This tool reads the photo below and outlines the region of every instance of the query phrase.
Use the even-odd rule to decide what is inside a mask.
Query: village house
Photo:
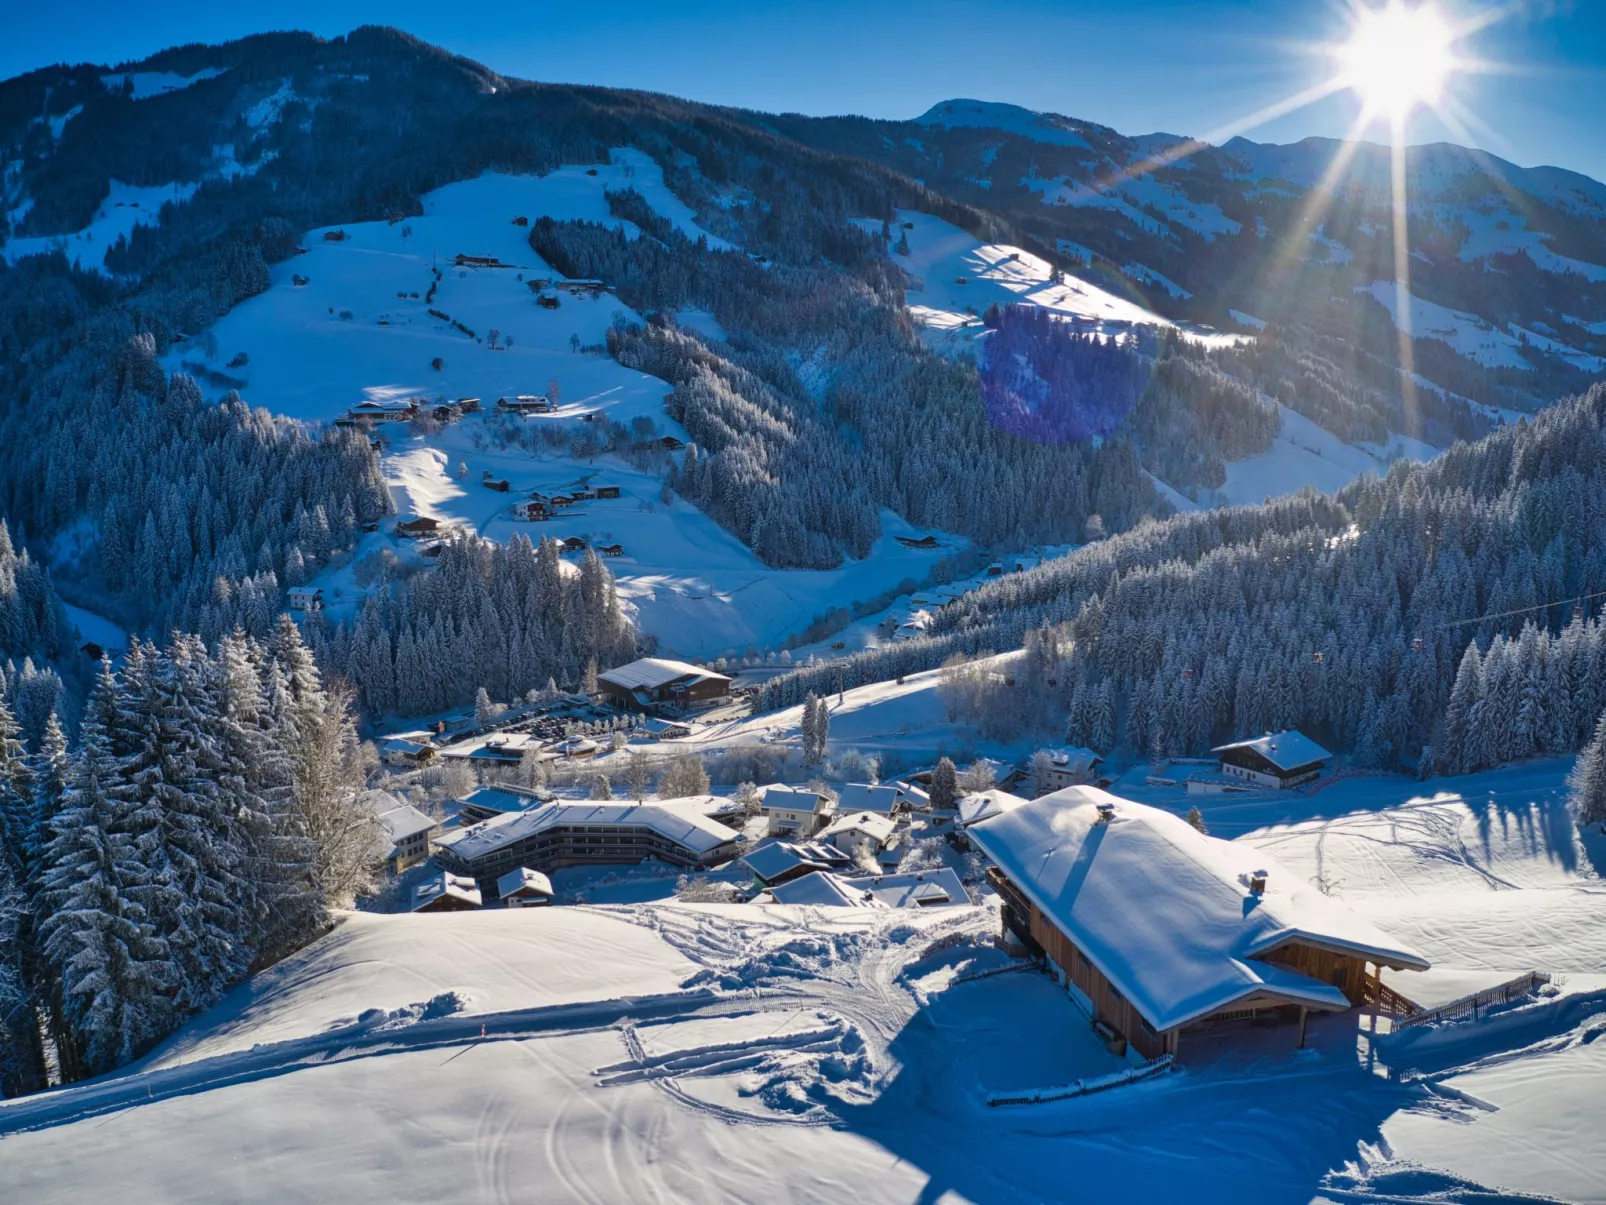
[[[1381,968],[1426,970],[1428,960],[1252,847],[1209,837],[1170,812],[1118,798],[1096,787],[1081,786],[1004,807],[968,826],[968,838],[993,862],[987,876],[1004,901],[1004,925],[1032,949],[1042,951],[1113,1049],[1131,1047],[1146,1059],[1174,1053],[1188,1033],[1228,1029],[1239,1022],[1296,1022],[1301,1046],[1309,1011],[1339,1012],[1378,998]]]
[[[760,846],[742,856],[741,862],[762,886],[768,888],[824,870],[848,868],[851,864],[850,856],[833,846],[812,842],[800,843],[777,841]]]
[[[577,297],[597,297],[606,291],[606,286],[601,280],[589,279],[569,279],[556,281],[554,286],[558,291],[565,292]]]
[[[507,266],[502,263],[498,257],[474,255],[459,253],[455,256],[455,267],[502,267]]]
[[[1286,789],[1318,778],[1330,765],[1332,754],[1298,731],[1288,730],[1217,747],[1211,751],[1219,755],[1221,772],[1258,786]]]
[[[498,731],[483,734],[457,742],[441,750],[442,756],[450,760],[515,765],[520,764],[528,750],[533,750],[541,761],[557,761],[559,754],[544,749],[544,739],[531,733]]]
[[[415,768],[429,764],[435,757],[436,749],[432,741],[432,734],[426,731],[412,731],[390,735],[380,740],[378,746],[381,759],[388,765],[403,768]]]
[[[418,406],[417,401],[407,400],[382,400],[367,399],[350,408],[346,417],[358,423],[382,423],[408,421],[417,414]]]
[[[618,706],[645,711],[657,705],[692,706],[716,703],[729,697],[731,678],[682,661],[656,658],[643,658],[598,674],[598,685],[601,693]]]
[[[506,479],[496,478],[487,470],[482,473],[482,486],[489,489],[500,492],[508,492],[510,488],[510,482]]]
[[[623,555],[624,550],[622,545],[615,543],[611,544],[598,545],[597,548],[598,553],[606,557],[618,557]]]
[[[686,868],[705,869],[727,862],[736,855],[738,833],[708,817],[705,804],[691,801],[633,802],[593,801],[558,801],[524,811],[500,815],[445,834],[434,841],[436,859],[450,871],[488,883],[521,866],[546,872],[567,866],[639,863],[651,859]]]
[[[767,822],[766,831],[768,836],[795,836],[801,838],[810,838],[826,824],[831,814],[833,805],[826,797],[811,789],[782,786],[769,786],[764,793],[761,806]]]
[[[598,499],[618,499],[621,494],[621,487],[614,485],[602,485],[596,487],[595,494]]]
[[[324,604],[323,591],[319,588],[310,586],[290,587],[288,594],[288,606],[292,610],[310,613],[322,610]]]
[[[514,908],[544,906],[551,903],[554,893],[550,878],[544,873],[524,867],[518,867],[497,880],[497,896],[507,907]]]
[[[828,871],[813,873],[775,886],[756,898],[754,902],[796,905],[882,909],[916,909],[969,906],[973,901],[954,869],[943,867],[932,870],[908,873],[850,877]]]
[[[482,903],[482,893],[472,878],[444,872],[418,885],[414,892],[412,911],[418,913],[465,911],[479,908]]]
[[[382,790],[365,793],[374,798],[371,802],[384,835],[385,850],[384,858],[391,873],[398,873],[426,860],[429,855],[429,839],[439,828],[439,822],[418,809],[402,802]]]
[[[838,815],[867,812],[887,816],[910,809],[911,801],[905,792],[898,786],[887,784],[847,783],[842,788],[837,801],[836,810]]]
[[[839,800],[838,813],[840,817],[819,833],[819,840],[832,845],[857,861],[877,854],[892,841],[897,825],[890,815],[863,811],[842,815]]]
[[[586,550],[587,544],[583,538],[576,536],[572,536],[564,539],[560,542],[560,551],[565,552],[582,552]]]
[[[1031,786],[1035,794],[1040,795],[1062,790],[1070,786],[1096,783],[1104,759],[1092,750],[1081,747],[1040,749],[1030,762],[1034,780]]]
[[[526,522],[542,522],[550,520],[551,516],[545,503],[529,500],[514,503],[511,509],[512,517],[516,520]]]

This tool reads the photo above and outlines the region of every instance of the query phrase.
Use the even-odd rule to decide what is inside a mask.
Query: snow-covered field
[[[1521,330],[1515,333],[1495,327],[1475,315],[1453,310],[1418,297],[1410,296],[1409,328],[1413,337],[1435,339],[1445,343],[1459,354],[1485,367],[1528,369],[1533,368],[1519,353],[1521,342],[1518,333],[1532,345],[1564,358],[1584,372],[1595,373],[1606,369],[1606,361],[1531,331]],[[1400,325],[1398,289],[1393,281],[1374,281],[1369,289],[1357,289],[1371,295],[1387,309],[1396,326]]]
[[[989,942],[997,922],[990,906],[930,913],[650,904],[424,916],[361,916],[236,992],[129,1073],[0,1106],[0,1191],[21,1201],[240,1201],[1038,1201],[1112,1197],[1135,1201],[1240,1201],[1248,1184],[1257,1202],[1606,1201],[1606,1137],[1593,1121],[1606,1062],[1606,888],[1598,869],[1606,849],[1586,847],[1561,815],[1564,762],[1537,763],[1422,787],[1398,777],[1345,778],[1316,791],[1202,799],[1213,830],[1263,847],[1446,968],[1487,974],[1550,970],[1564,991],[1497,1017],[1374,1041],[1356,1013],[1314,1018],[1303,1054],[1277,1029],[1232,1046],[1184,1045],[1182,1072],[1076,1101],[989,1109],[985,1094],[1056,1085],[1118,1069],[1062,989],[1031,969],[976,977],[1011,965]]]
[[[1068,274],[1056,284],[1053,265],[1025,250],[1005,244],[984,244],[962,229],[933,216],[911,211],[898,211],[898,223],[908,227],[894,233],[894,247],[900,235],[907,238],[909,255],[893,253],[893,260],[921,282],[905,294],[912,315],[934,341],[969,341],[984,331],[979,318],[990,305],[1031,304],[1103,329],[1109,323],[1122,330],[1131,325],[1172,326],[1176,324],[1147,308],[1140,297],[1126,298]],[[1190,337],[1206,343],[1234,342],[1242,336],[1189,331]],[[865,228],[879,233],[879,222],[864,221]]]
[[[108,195],[87,227],[72,234],[15,238],[0,247],[8,262],[13,264],[25,257],[62,251],[68,261],[85,270],[103,271],[105,257],[120,237],[128,237],[138,225],[157,226],[161,207],[168,202],[182,203],[195,193],[197,186],[194,182],[141,187],[113,180]]]
[[[608,165],[564,167],[543,177],[487,174],[426,195],[423,216],[393,223],[357,223],[307,234],[306,253],[274,267],[270,290],[231,311],[202,337],[176,346],[166,358],[170,370],[196,364],[217,375],[206,388],[221,396],[233,379],[248,402],[306,421],[329,422],[363,399],[480,397],[488,410],[499,396],[545,392],[556,379],[562,404],[556,413],[518,420],[575,429],[579,415],[597,411],[620,423],[647,416],[667,434],[686,435],[663,411],[667,383],[574,347],[599,344],[622,303],[609,294],[590,300],[561,293],[558,310],[539,307],[528,282],[560,277],[534,253],[516,217],[588,220],[639,231],[609,214],[603,190],[632,187],[676,227],[719,248],[729,245],[697,228],[691,211],[667,190],[659,167],[642,152],[621,147]],[[828,571],[773,571],[703,513],[678,498],[664,503],[659,479],[606,456],[581,462],[558,450],[539,453],[496,448],[481,417],[471,417],[428,438],[389,428],[382,465],[398,514],[436,516],[503,541],[516,532],[624,545],[624,555],[609,563],[641,629],[674,654],[707,658],[777,645],[821,614],[927,578],[932,562],[964,545],[949,538],[941,550],[905,549],[894,537],[927,535],[884,511],[884,535],[868,558]],[[531,492],[587,479],[621,486],[621,499],[591,502],[541,526],[516,523],[508,508]],[[361,595],[348,564],[319,578],[337,616],[354,610]],[[459,254],[497,258],[505,267],[455,267]],[[723,337],[710,315],[692,314],[688,324],[714,337]],[[490,492],[479,484],[485,471],[512,483],[509,493]],[[358,551],[359,558],[393,540],[376,533]],[[477,338],[429,314],[432,309],[474,332]],[[442,273],[435,298],[426,300],[437,266]]]

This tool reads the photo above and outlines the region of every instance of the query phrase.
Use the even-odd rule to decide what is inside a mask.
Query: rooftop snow
[[[627,690],[654,689],[689,676],[701,681],[711,679],[730,680],[722,675],[689,663],[669,659],[643,658],[599,674],[598,679]]]
[[[1381,963],[1426,968],[1423,957],[1279,866],[1258,850],[1204,835],[1171,813],[1121,799],[1096,788],[1077,786],[1027,802],[970,827],[970,838],[1054,925],[1064,931],[1156,1030],[1169,1030],[1263,992],[1326,1010],[1349,1008],[1348,1000],[1335,987],[1255,958],[1293,940],[1354,952]],[[1266,890],[1257,897],[1247,887],[1252,872],[1267,874]],[[1113,806],[1114,818],[1101,823],[1099,805]]]
[[[769,889],[769,894],[777,904],[881,908],[921,908],[971,905],[969,894],[954,869],[944,867],[933,870],[892,875],[847,877],[825,871],[815,872]]]
[[[848,860],[841,852],[831,847],[815,843],[799,843],[776,841],[750,851],[741,857],[741,863],[763,882],[768,883],[799,866],[810,865],[817,868],[827,868],[846,864]]]
[[[858,783],[848,783],[843,786],[837,802],[837,812],[867,812],[883,814],[890,813],[903,799],[902,792],[895,786]]]
[[[390,810],[380,813],[378,818],[392,844],[397,844],[410,837],[429,832],[437,826],[437,821],[411,805],[404,804]]]
[[[1333,755],[1300,732],[1291,729],[1259,737],[1231,743],[1215,748],[1211,752],[1220,753],[1228,750],[1244,748],[1254,750],[1279,769],[1286,771],[1306,766],[1316,762],[1330,760]]]
[[[413,911],[416,911],[444,896],[449,896],[478,907],[482,902],[482,895],[472,878],[442,872],[418,885],[414,893]]]
[[[699,855],[706,855],[736,839],[734,831],[708,818],[698,806],[675,801],[647,803],[582,801],[552,803],[525,811],[507,813],[447,834],[437,842],[467,861],[483,857],[511,843],[553,828],[578,826],[647,828]]]
[[[768,787],[765,791],[762,800],[762,805],[766,810],[781,809],[804,811],[819,811],[825,804],[824,797],[812,789],[776,785]]]
[[[842,817],[820,832],[819,836],[823,840],[842,833],[858,832],[883,844],[891,837],[897,825],[889,816],[869,811],[860,811]]]
[[[525,889],[531,889],[550,897],[554,893],[550,878],[544,873],[527,868],[520,867],[500,877],[497,881],[498,898],[505,899],[515,892]]]

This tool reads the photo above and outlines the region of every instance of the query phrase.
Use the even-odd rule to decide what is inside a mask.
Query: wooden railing
[[[1470,1014],[1476,1017],[1480,1009],[1496,1004],[1506,1003],[1532,992],[1551,981],[1551,975],[1541,972],[1529,972],[1502,984],[1465,996],[1433,1009],[1420,1011],[1395,1023],[1394,1031],[1418,1025]]]
[[[987,881],[993,888],[1016,912],[1023,923],[1030,924],[1033,913],[1032,906],[1016,885],[995,867],[988,867],[986,871]]]
[[[1368,995],[1370,1002],[1378,1005],[1380,1009],[1402,1019],[1416,1016],[1422,1012],[1421,1007],[1380,981],[1374,981],[1368,985]]]

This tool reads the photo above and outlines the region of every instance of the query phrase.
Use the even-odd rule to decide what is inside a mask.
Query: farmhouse
[[[584,551],[587,547],[587,543],[583,538],[576,536],[571,536],[561,541],[560,546],[560,551],[565,552],[579,552]]]
[[[623,555],[624,550],[622,545],[614,543],[612,544],[597,545],[597,551],[602,555],[608,557],[618,557]]]
[[[600,692],[618,705],[638,710],[646,710],[658,704],[691,705],[713,703],[728,697],[731,681],[728,677],[685,662],[654,658],[643,658],[598,674]]]
[[[409,420],[417,413],[418,407],[416,402],[408,400],[379,400],[367,399],[352,407],[348,412],[348,417],[359,422],[396,422]]]
[[[425,515],[411,519],[398,522],[396,529],[397,535],[408,538],[420,538],[435,534],[440,528],[439,520]]]
[[[551,516],[545,503],[531,500],[513,503],[511,510],[512,517],[516,520],[526,522],[541,522],[550,520]]]
[[[459,267],[501,267],[506,266],[496,256],[481,256],[458,253],[455,257],[455,265]]]
[[[810,789],[781,786],[770,786],[762,798],[762,810],[767,820],[767,834],[771,836],[789,836],[810,837],[825,824],[832,810],[832,804],[825,797]]]
[[[622,487],[615,485],[600,485],[595,488],[595,494],[598,499],[619,499]]]
[[[1331,754],[1298,731],[1287,730],[1218,747],[1211,751],[1219,755],[1222,773],[1262,786],[1284,789],[1310,781],[1320,776],[1331,762]]]
[[[1004,924],[1030,946],[1043,951],[1114,1048],[1127,1042],[1146,1059],[1176,1052],[1183,1035],[1235,1021],[1297,1019],[1301,1046],[1308,1011],[1341,1011],[1378,998],[1380,968],[1427,970],[1423,957],[1252,848],[1204,835],[1170,812],[1127,801],[1093,787],[1080,786],[1006,808],[969,826],[968,837],[994,864],[987,877],[1005,901]]]
[[[523,414],[542,413],[550,412],[554,407],[546,395],[518,395],[512,398],[504,397],[497,398],[497,411]]]
[[[288,592],[288,605],[290,609],[309,613],[322,610],[324,604],[323,591],[319,588],[307,586],[291,587]]]
[[[554,893],[550,878],[543,873],[524,867],[519,867],[500,877],[497,882],[498,897],[509,907],[530,907],[550,904]]]
[[[565,292],[578,297],[595,297],[601,295],[605,290],[606,286],[601,280],[591,279],[570,279],[556,281],[554,286],[558,291]]]
[[[435,840],[436,859],[453,872],[488,883],[519,867],[545,871],[577,865],[637,863],[653,858],[676,866],[706,868],[731,860],[735,853],[738,834],[708,817],[701,803],[670,801],[650,803],[584,801],[551,803],[525,811],[501,815],[449,833]]]
[[[508,492],[511,483],[506,479],[499,479],[494,477],[488,469],[482,473],[482,485],[486,488],[500,492]]]
[[[473,879],[443,872],[419,885],[415,890],[412,911],[416,913],[462,911],[480,908],[483,895]]]
[[[777,841],[756,848],[743,856],[741,862],[766,889],[820,871],[847,867],[852,864],[849,856],[835,847],[816,843],[797,843]]]

